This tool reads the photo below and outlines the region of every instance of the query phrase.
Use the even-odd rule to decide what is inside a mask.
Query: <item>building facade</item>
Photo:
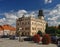
[[[11,35],[16,35],[16,28],[10,25],[6,24],[4,25],[0,25],[0,37],[4,35],[6,36]]]
[[[3,28],[0,24],[0,38],[3,34]]]
[[[16,22],[16,32],[20,33],[19,32],[19,28],[22,28],[20,30],[22,33],[22,35],[27,36],[31,36],[35,35],[38,31],[42,31],[40,32],[45,33],[46,25],[46,21],[44,19],[43,11],[41,10],[39,10],[38,18],[35,18],[31,16],[27,17],[23,16],[22,17],[17,19]]]

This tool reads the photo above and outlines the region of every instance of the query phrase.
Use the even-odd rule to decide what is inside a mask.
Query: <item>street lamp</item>
[[[21,29],[23,28],[19,28],[19,43],[21,40],[21,32],[22,34]]]

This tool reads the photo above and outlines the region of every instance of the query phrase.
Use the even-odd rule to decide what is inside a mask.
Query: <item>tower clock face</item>
[[[44,19],[43,15],[41,18],[42,19]]]

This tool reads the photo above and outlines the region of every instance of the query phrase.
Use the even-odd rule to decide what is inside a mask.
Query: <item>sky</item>
[[[38,15],[38,11],[42,9],[44,13],[45,20],[48,22],[49,26],[56,26],[60,24],[60,0],[0,0],[0,25],[7,24],[11,24],[9,25],[15,26],[16,24],[16,19],[22,16],[23,15],[28,16],[32,15],[33,16],[37,16]]]

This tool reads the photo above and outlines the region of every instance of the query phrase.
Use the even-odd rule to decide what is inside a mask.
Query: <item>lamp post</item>
[[[21,29],[23,28],[19,28],[19,43],[21,40],[21,32],[22,34]]]

